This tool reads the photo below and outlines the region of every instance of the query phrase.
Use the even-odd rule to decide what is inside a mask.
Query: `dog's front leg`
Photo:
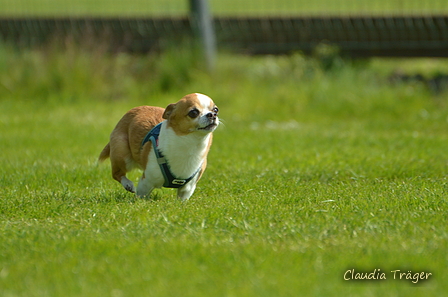
[[[196,180],[192,180],[184,186],[180,188],[179,187],[177,193],[178,199],[180,199],[182,201],[187,201],[193,194],[195,190],[196,186]]]
[[[138,197],[143,198],[149,198],[149,196],[154,188],[154,185],[151,184],[148,179],[142,176],[138,184],[136,193]]]

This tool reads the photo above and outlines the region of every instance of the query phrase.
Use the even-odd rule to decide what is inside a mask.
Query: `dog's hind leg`
[[[126,190],[132,193],[135,193],[135,187],[132,181],[127,178],[126,176],[122,176],[121,181],[121,183]]]
[[[128,191],[134,193],[135,193],[135,187],[132,181],[127,178],[126,176],[126,172],[124,171],[120,168],[113,168],[115,167],[113,164],[112,169],[112,175],[114,179],[121,183],[124,188]]]
[[[122,141],[116,141],[114,146],[111,146],[110,155],[111,164],[112,170],[112,175],[114,179],[121,183],[126,190],[130,192],[135,193],[135,187],[132,181],[126,177],[126,173],[132,170],[134,166],[134,163],[131,156],[129,146],[127,142],[127,137],[123,137]]]

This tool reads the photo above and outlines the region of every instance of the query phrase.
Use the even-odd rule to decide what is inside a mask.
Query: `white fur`
[[[163,122],[161,129],[161,134],[159,138],[159,149],[166,158],[173,174],[179,178],[185,179],[191,176],[201,165],[207,149],[209,139],[211,135],[210,133],[200,132],[179,136],[171,128],[167,128],[166,122]]]
[[[207,114],[213,111],[210,109],[211,105],[210,107],[211,102],[209,97],[203,94],[198,93],[194,93],[197,95],[197,98],[202,108],[202,112],[200,117],[198,119],[198,125],[199,127],[203,127],[209,124],[209,119],[208,121]],[[219,124],[219,121],[217,117],[216,123]]]
[[[209,107],[211,102],[209,97],[203,94],[199,93],[195,93],[196,97],[203,108],[203,110],[209,110]]]

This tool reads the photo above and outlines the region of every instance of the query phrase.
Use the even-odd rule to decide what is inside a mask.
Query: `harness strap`
[[[183,186],[193,179],[197,175],[200,170],[202,166],[200,166],[193,175],[186,179],[180,179],[175,177],[172,173],[169,167],[166,159],[163,155],[158,148],[158,143],[157,143],[160,132],[162,122],[154,127],[145,137],[142,142],[141,146],[143,146],[146,142],[151,141],[153,146],[154,151],[156,155],[157,161],[164,177],[165,183],[164,181],[163,187],[170,188],[179,188]]]

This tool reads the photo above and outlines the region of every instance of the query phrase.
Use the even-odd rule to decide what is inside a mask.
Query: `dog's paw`
[[[135,188],[133,182],[126,178],[127,177],[122,177],[121,182],[122,186],[128,191],[132,193],[135,193]]]
[[[135,188],[132,186],[125,186],[124,188],[128,191],[132,193],[135,193]]]

